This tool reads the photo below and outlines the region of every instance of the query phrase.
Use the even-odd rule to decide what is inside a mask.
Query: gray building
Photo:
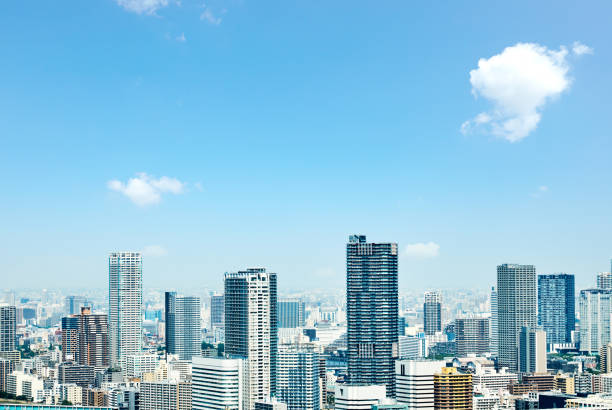
[[[16,344],[16,310],[15,306],[7,305],[0,305],[0,351],[11,351],[15,350]]]
[[[140,252],[114,252],[109,255],[109,336],[111,355],[111,365],[115,367],[120,366],[127,356],[140,354],[142,349],[142,323],[143,317],[142,294],[142,258]]]
[[[490,320],[490,330],[489,334],[490,342],[490,350],[493,357],[498,357],[498,311],[497,300],[498,300],[496,287],[492,287],[490,297],[490,311],[491,315]]]
[[[58,368],[58,383],[63,384],[69,384],[74,383],[81,387],[88,387],[94,384],[95,376],[94,371],[94,367],[71,362],[67,362],[59,365]]]
[[[604,289],[612,289],[612,272],[601,272],[597,274],[597,288]]]
[[[211,328],[224,328],[225,306],[224,295],[211,295]]]
[[[499,362],[500,367],[507,367],[512,371],[518,371],[518,345],[519,333],[524,326],[532,328],[536,327],[537,323],[536,268],[532,265],[502,264],[497,267],[498,335]]]
[[[305,303],[298,299],[281,299],[278,303],[278,327],[283,328],[290,328],[305,327]]]
[[[201,353],[201,331],[200,298],[193,296],[183,296],[179,295],[175,292],[165,292],[165,332],[166,352],[173,354],[177,354],[181,360],[191,360],[193,356],[199,356]]]
[[[594,288],[581,290],[579,298],[580,314],[580,351],[597,354],[602,346],[606,345],[612,341],[612,325],[611,321],[612,303],[612,289],[607,289]]]
[[[423,313],[424,327],[424,331],[426,335],[433,335],[442,330],[441,305],[441,296],[439,292],[436,291],[432,292],[425,292],[424,297]]]
[[[546,371],[547,358],[546,353],[546,333],[541,329],[534,329],[527,327],[523,327],[519,334],[519,372],[524,373],[545,373]]]
[[[575,328],[575,280],[574,275],[564,274],[538,275],[538,324],[545,331],[548,344],[568,343],[572,342],[571,335]]]
[[[277,348],[278,340],[277,289],[277,273],[269,273],[263,268],[251,268],[244,271],[225,274],[225,353],[246,358],[246,364],[249,374],[249,389],[250,395],[248,402],[252,404],[276,395]]]
[[[352,384],[385,385],[389,397],[395,397],[394,362],[398,355],[398,243],[366,243],[366,235],[351,235],[347,244],[347,310],[348,380]]]
[[[466,317],[462,318],[457,318],[455,322],[455,329],[457,349],[457,356],[464,357],[471,354],[481,356],[490,351],[489,338],[489,333],[490,329],[489,318],[473,317]]]
[[[303,409],[320,410],[320,397],[319,381],[320,374],[319,369],[319,354],[309,347],[302,347],[294,345],[283,345],[279,348],[278,357],[277,386],[277,398],[282,402],[286,404],[289,410],[299,410]]]
[[[72,295],[65,298],[65,313],[68,315],[75,315],[80,314],[81,308],[88,305],[84,296],[74,296]]]

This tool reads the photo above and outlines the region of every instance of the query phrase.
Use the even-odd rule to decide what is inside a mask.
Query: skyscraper
[[[497,267],[498,317],[498,332],[499,366],[507,367],[512,371],[518,370],[518,339],[521,328],[525,326],[533,328],[537,323],[536,271],[533,265],[504,264]]]
[[[244,271],[225,274],[225,353],[246,358],[249,375],[249,403],[252,408],[255,402],[263,400],[276,394],[277,346],[278,335],[277,326],[278,322],[277,309],[277,273],[267,273],[264,268],[251,268]]]
[[[305,303],[298,299],[281,299],[278,303],[278,319],[280,328],[293,328],[305,326]]]
[[[498,307],[497,300],[498,300],[496,288],[492,287],[491,291],[490,300],[490,309],[491,313],[490,326],[490,347],[491,353],[493,357],[498,357]]]
[[[386,385],[388,397],[395,397],[394,361],[398,355],[398,248],[396,243],[366,243],[366,235],[351,235],[347,247],[347,308],[348,380],[352,384]]]
[[[303,409],[320,410],[319,371],[319,354],[309,347],[303,347],[295,345],[282,345],[279,349],[278,356],[277,389],[277,398],[287,405],[288,410],[301,410]]]
[[[90,307],[81,307],[81,313],[78,317],[79,321],[78,336],[78,362],[83,365],[91,366],[98,370],[106,368],[111,365],[110,360],[109,338],[108,317],[104,314],[92,314]]]
[[[611,323],[612,301],[612,289],[607,289],[594,288],[581,290],[579,298],[580,314],[580,350],[589,353],[597,353],[601,347],[606,345],[612,341],[612,328]]]
[[[224,296],[222,295],[211,295],[211,328],[223,328],[224,326],[225,307]]]
[[[575,280],[574,275],[564,274],[554,274],[550,275],[538,275],[538,323],[546,333],[547,344],[560,343],[567,343],[571,342],[571,334],[575,327]]]
[[[15,306],[7,305],[0,305],[0,350],[2,352],[15,350],[16,344],[16,310]]]
[[[606,289],[612,289],[612,272],[599,272],[597,275],[597,288]]]
[[[441,297],[440,292],[425,292],[424,297],[423,313],[424,327],[424,331],[426,335],[432,335],[442,330],[441,311]]]
[[[201,334],[200,311],[200,298],[193,296],[185,296],[177,295],[176,292],[165,292],[165,330],[166,352],[173,354],[177,354],[181,360],[191,360],[193,356],[199,356],[201,353]]]
[[[245,359],[204,358],[200,357],[194,357],[192,371],[192,410],[217,409],[248,410],[251,407],[248,401],[248,392],[245,388],[248,383],[249,373],[245,366]]]
[[[458,356],[463,357],[472,354],[479,356],[489,352],[489,319],[480,317],[463,317],[456,319],[455,324],[457,351]]]
[[[67,317],[63,317],[61,321],[62,341],[62,361],[78,361],[79,339],[79,318],[75,314]]]
[[[109,324],[111,359],[112,366],[120,366],[127,356],[140,354],[142,347],[142,317],[143,313],[142,300],[142,258],[140,252],[116,252],[109,255]]]
[[[546,335],[544,331],[540,329],[534,329],[527,327],[523,327],[520,332],[519,339],[519,372],[524,373],[545,373],[547,367],[546,363],[547,359],[546,352]]]
[[[434,410],[434,374],[439,373],[446,364],[444,361],[422,360],[399,360],[395,363],[397,390],[396,398],[399,403],[406,404],[411,409],[419,409]]]

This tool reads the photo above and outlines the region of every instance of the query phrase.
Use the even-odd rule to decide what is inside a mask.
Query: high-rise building
[[[607,289],[593,288],[581,290],[579,298],[580,316],[580,350],[584,352],[593,353],[597,353],[601,346],[605,346],[612,341],[612,329],[610,320],[612,309],[612,289]]]
[[[108,317],[104,314],[92,314],[90,307],[83,307],[79,316],[78,343],[78,355],[77,359],[80,364],[92,366],[97,370],[101,370],[110,366],[109,330],[108,325]]]
[[[612,343],[608,343],[608,344],[600,347],[599,354],[600,357],[599,362],[599,369],[601,373],[612,373]]]
[[[597,288],[604,289],[612,289],[612,272],[599,272],[597,275]]]
[[[534,265],[504,264],[497,267],[498,336],[499,358],[498,362],[501,367],[507,367],[512,371],[518,370],[518,341],[519,333],[522,327],[536,327],[537,321],[536,271]]]
[[[201,336],[200,303],[199,297],[177,295],[176,292],[165,292],[165,332],[166,352],[173,354],[177,354],[181,360],[191,360],[193,356],[199,356],[201,353]]]
[[[493,357],[498,357],[498,307],[497,300],[498,300],[496,288],[492,286],[490,297],[490,310],[491,314],[490,321],[490,331],[489,335],[490,341],[490,350]]]
[[[574,275],[564,274],[538,275],[538,322],[540,327],[546,332],[547,344],[571,343],[571,335],[575,328],[575,280]]]
[[[278,303],[278,328],[290,328],[305,327],[305,303],[298,299],[281,299]]]
[[[443,367],[441,372],[434,374],[434,409],[472,410],[473,406],[473,398],[472,373],[459,373],[455,367]]]
[[[465,317],[461,318],[457,318],[455,322],[455,329],[457,349],[458,356],[463,357],[471,354],[478,355],[483,355],[490,351],[489,344],[489,333],[490,331],[489,318],[475,317]]]
[[[387,385],[349,385],[337,384],[335,391],[335,404],[334,408],[337,410],[368,410],[384,401],[386,398]]]
[[[15,362],[11,360],[0,357],[0,392],[7,392],[7,384],[8,376],[14,371],[15,367]]]
[[[305,409],[320,410],[319,369],[319,354],[310,347],[304,347],[296,345],[280,345],[278,353],[277,388],[277,398],[282,402],[286,404],[289,410],[298,410]]]
[[[347,247],[347,311],[348,379],[351,384],[386,385],[388,397],[395,397],[394,361],[398,356],[398,250],[397,243],[366,243],[366,235],[351,235]]]
[[[519,339],[519,372],[524,373],[545,373],[547,368],[546,345],[546,334],[543,330],[526,327],[523,327],[520,332]]]
[[[246,358],[249,375],[249,401],[251,408],[256,401],[261,401],[276,395],[277,345],[278,341],[277,290],[277,273],[267,273],[264,268],[251,268],[244,271],[225,274],[225,353]]]
[[[424,327],[424,331],[426,335],[433,335],[442,330],[441,309],[441,296],[439,292],[435,291],[431,292],[425,292],[424,297],[423,313]]]
[[[67,362],[68,363],[63,363],[58,366],[58,382],[61,384],[69,384],[74,383],[81,387],[88,387],[94,384],[95,375],[94,374],[94,369],[92,366],[82,365],[77,363]]]
[[[142,318],[143,314],[142,297],[142,257],[140,252],[116,252],[109,255],[109,326],[111,357],[112,366],[120,366],[127,355],[140,355],[142,347]]]
[[[224,326],[225,306],[224,295],[211,295],[211,328],[223,328]]]
[[[62,341],[62,361],[77,361],[79,346],[79,318],[75,315],[63,317],[61,321]]]
[[[68,315],[76,315],[80,314],[81,308],[86,306],[86,300],[84,296],[74,296],[73,295],[65,297],[65,313]]]
[[[248,385],[249,374],[245,366],[246,360],[242,359],[210,358],[194,357],[192,371],[192,410],[217,409],[246,410],[250,409]]]
[[[165,380],[157,382],[140,382],[139,410],[192,410],[192,383],[188,381]]]
[[[16,344],[16,310],[15,306],[7,305],[0,305],[0,352],[12,351],[15,350]]]
[[[422,360],[399,360],[395,362],[396,384],[396,398],[399,403],[406,404],[411,409],[421,409],[434,410],[434,374],[439,373],[446,364],[444,361]]]

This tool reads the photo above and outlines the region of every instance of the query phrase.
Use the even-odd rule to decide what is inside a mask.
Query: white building
[[[294,345],[280,345],[278,353],[277,388],[277,398],[282,402],[286,404],[289,410],[299,410],[304,409],[319,410],[321,398],[320,393],[320,376],[319,367],[320,359],[319,354],[310,347],[302,347]]]
[[[154,373],[156,369],[158,363],[158,359],[157,355],[151,354],[141,354],[137,355],[130,355],[124,358],[125,360],[125,377],[142,377],[146,373]]]
[[[413,409],[434,409],[434,374],[439,372],[446,366],[446,362],[442,361],[420,360],[398,360],[395,365],[396,381],[396,398],[399,403],[406,404]]]
[[[385,401],[386,397],[386,385],[359,385],[337,384],[335,392],[335,410],[370,410],[373,406]]]
[[[546,340],[546,332],[540,329],[535,329],[527,327],[523,327],[519,335],[519,371],[525,373],[545,373],[547,369]]]
[[[125,357],[131,355],[140,355],[142,348],[142,322],[143,318],[142,295],[142,258],[140,252],[117,252],[109,254],[109,338],[111,354],[111,362],[113,366],[123,365]]]
[[[472,375],[472,380],[475,390],[478,386],[493,391],[497,391],[501,389],[507,390],[509,384],[518,383],[518,375],[515,373],[509,373],[505,367],[497,371],[493,368],[488,367],[484,367]]]
[[[140,410],[191,410],[192,406],[192,386],[191,382],[185,381],[165,381],[161,382],[144,382],[140,383],[140,394],[139,398],[140,406]]]
[[[42,395],[44,390],[44,386],[43,379],[37,377],[33,375],[16,371],[7,376],[7,393],[17,396],[25,396],[32,399],[36,399]]]
[[[422,333],[416,336],[406,335],[408,336],[399,336],[398,340],[399,350],[399,359],[416,359],[426,357],[428,353],[427,342],[426,336]]]
[[[589,289],[581,290],[579,298],[580,320],[580,350],[589,353],[598,353],[600,347],[606,345],[612,341],[611,315],[612,313],[612,289],[595,289]]]
[[[208,358],[194,357],[192,367],[192,406],[194,410],[203,409],[215,409],[248,410],[250,405],[248,401],[248,383],[246,383],[248,376],[248,372],[245,367],[246,361],[242,359]]]
[[[61,384],[57,385],[59,393],[59,397],[60,401],[66,400],[70,402],[74,405],[82,405],[82,396],[83,388],[75,384],[71,383],[72,384]]]

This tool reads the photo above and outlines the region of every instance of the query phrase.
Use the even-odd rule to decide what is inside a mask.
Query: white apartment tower
[[[446,365],[446,361],[418,360],[398,360],[395,364],[396,386],[396,400],[400,403],[405,404],[411,409],[423,409],[434,410],[434,374],[439,373]]]
[[[580,350],[589,353],[597,353],[601,347],[606,345],[612,341],[612,328],[611,324],[612,308],[612,289],[593,288],[581,290],[579,298],[580,320]]]
[[[248,400],[248,371],[245,367],[246,363],[244,359],[209,358],[193,357],[192,378],[192,406],[193,410],[213,409],[246,410],[251,406]]]
[[[142,348],[142,317],[143,313],[142,302],[142,257],[140,252],[113,252],[109,256],[109,334],[112,366],[120,366],[128,355],[140,355]]]

